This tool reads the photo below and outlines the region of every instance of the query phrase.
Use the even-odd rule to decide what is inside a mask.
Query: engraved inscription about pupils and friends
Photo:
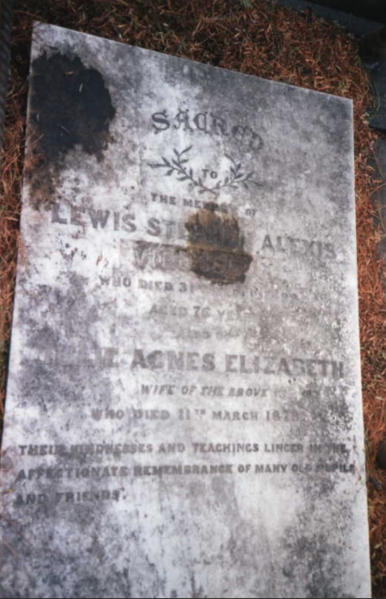
[[[108,442],[73,445],[21,445],[18,449],[20,460],[28,459],[30,465],[15,472],[15,486],[16,494],[14,506],[19,509],[47,503],[56,504],[65,503],[69,504],[104,501],[120,501],[126,499],[124,486],[114,490],[95,490],[95,484],[104,484],[118,481],[122,484],[129,478],[158,477],[220,476],[235,475],[300,476],[324,473],[355,474],[356,468],[350,457],[351,452],[347,444],[338,442],[325,444],[315,443],[306,445],[300,442],[260,442],[255,439],[245,442],[210,442],[198,439],[188,444],[184,442],[165,443],[143,442]],[[55,486],[52,493],[28,492],[28,485],[35,483],[42,485],[48,482]],[[93,488],[88,490],[72,488],[80,484],[92,483]],[[215,458],[209,464],[198,461],[209,456]],[[51,460],[49,467],[41,465],[44,457]],[[159,456],[161,463],[151,463],[147,460]],[[114,465],[100,461],[114,458]],[[241,456],[249,461],[232,461]],[[61,489],[66,485],[72,484],[71,490]],[[31,467],[31,460],[36,460],[38,465]],[[167,457],[173,461],[166,463],[161,461]],[[59,460],[59,465],[52,465],[52,460]],[[22,491],[19,485],[27,486]],[[129,463],[134,458],[135,464]],[[140,458],[145,463],[138,463]]]

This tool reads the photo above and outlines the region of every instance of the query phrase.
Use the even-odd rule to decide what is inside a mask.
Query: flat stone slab
[[[370,597],[370,575],[358,320],[352,104],[347,100],[243,75],[37,23],[34,35],[22,231],[2,458],[0,579],[2,597]]]

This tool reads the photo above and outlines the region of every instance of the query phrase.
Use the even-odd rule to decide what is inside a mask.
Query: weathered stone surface
[[[213,68],[45,25],[36,25],[33,49],[27,157],[22,223],[24,246],[19,265],[2,464],[1,587],[3,597],[369,597],[370,585],[360,373],[354,211],[352,110],[350,101]]]

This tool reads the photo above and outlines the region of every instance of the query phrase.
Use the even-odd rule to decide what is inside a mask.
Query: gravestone
[[[198,64],[38,23],[34,34],[20,253],[2,458],[1,587],[3,597],[370,597],[370,577],[361,393],[355,237],[352,101]]]

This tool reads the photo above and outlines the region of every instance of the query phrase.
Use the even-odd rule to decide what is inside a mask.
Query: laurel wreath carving
[[[228,174],[225,179],[221,179],[212,187],[208,186],[201,177],[196,176],[193,168],[189,166],[190,159],[187,154],[192,150],[193,146],[190,146],[180,152],[174,148],[174,156],[171,160],[162,156],[162,162],[157,164],[149,164],[153,169],[165,169],[165,176],[169,176],[176,175],[179,182],[184,182],[189,181],[192,186],[197,189],[200,194],[208,193],[217,196],[221,190],[228,188],[237,189],[241,186],[249,190],[251,185],[258,186],[262,185],[254,180],[255,172],[245,173],[242,164],[237,162],[234,158],[226,154],[225,156],[231,163]]]

